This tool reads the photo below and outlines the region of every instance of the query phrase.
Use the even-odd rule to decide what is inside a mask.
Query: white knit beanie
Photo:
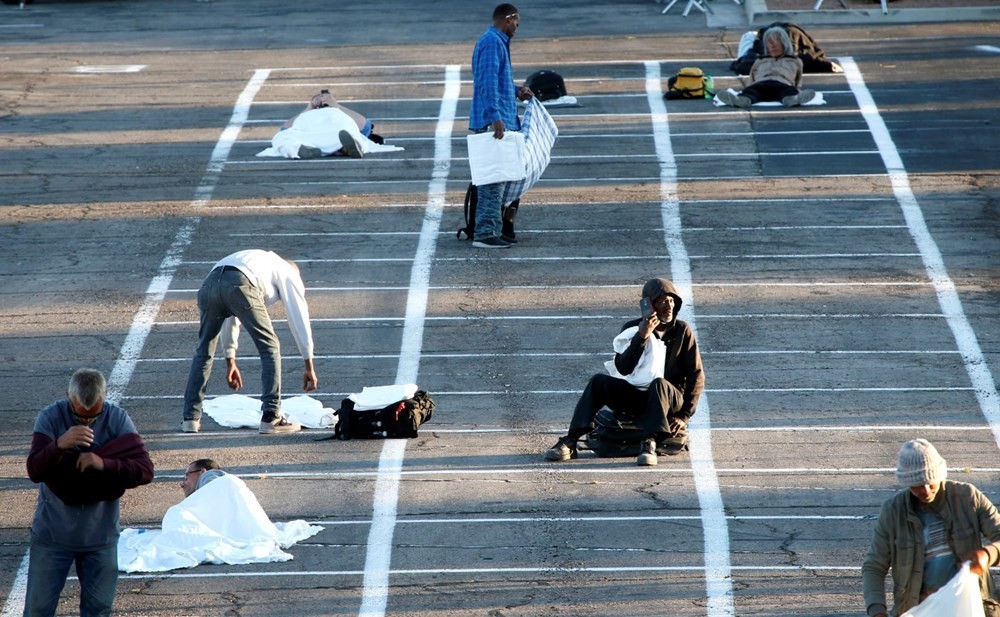
[[[924,439],[916,439],[904,443],[899,451],[896,473],[897,482],[905,487],[939,483],[945,480],[947,476],[947,463],[939,454],[933,445]]]

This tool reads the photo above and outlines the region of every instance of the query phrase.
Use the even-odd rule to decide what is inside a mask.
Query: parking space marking
[[[724,515],[724,508],[712,451],[710,412],[707,393],[699,401],[699,412],[692,417],[689,430],[690,464],[694,474],[703,530],[705,575],[708,617],[733,616],[734,610],[728,527]],[[654,136],[654,144],[660,166],[661,213],[665,244],[670,255],[671,277],[681,297],[686,298],[685,307],[688,311],[687,321],[697,337],[694,295],[690,265],[682,235],[679,207],[677,166],[670,137],[668,114],[664,103],[659,62],[645,62],[646,82],[645,86]]]
[[[413,263],[407,297],[406,314],[396,378],[396,384],[417,383],[423,340],[423,328],[429,293],[429,280],[444,203],[451,158],[451,135],[453,130],[459,90],[459,66],[450,66],[445,69],[446,79],[435,135],[435,163],[428,191],[428,201]],[[385,613],[388,597],[388,588],[399,483],[407,440],[385,440],[380,458],[375,490],[372,525],[369,533],[366,552],[360,617],[381,617]]]
[[[165,297],[177,268],[182,262],[181,257],[200,221],[198,217],[189,217],[183,221],[145,293],[143,303],[138,310],[107,381],[107,401],[116,404],[125,399],[124,393],[139,359],[146,340],[154,325],[161,304]],[[230,151],[249,110],[249,104],[268,75],[258,71],[249,81],[239,96],[228,125],[217,142],[194,196],[191,206],[196,207],[206,204],[211,197]],[[16,576],[25,575],[23,584],[16,578],[3,609],[2,615],[19,614],[24,610],[27,582],[28,550]]]
[[[860,71],[851,56],[841,58],[845,76],[856,97],[862,114],[871,131],[890,177],[892,188],[902,210],[911,235],[921,254],[927,274],[935,290],[937,298],[963,358],[964,364],[984,417],[993,430],[995,442],[1000,446],[1000,395],[975,333],[964,312],[961,300],[949,275],[941,253],[926,224],[923,213],[910,184],[908,174],[896,147]]]

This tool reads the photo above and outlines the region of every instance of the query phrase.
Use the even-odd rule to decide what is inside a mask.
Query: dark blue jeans
[[[199,343],[192,361],[185,394],[183,420],[200,420],[205,393],[213,362],[213,358],[221,331],[226,319],[236,316],[255,344],[261,360],[262,400],[262,421],[273,421],[280,413],[281,363],[279,342],[264,302],[262,291],[252,285],[245,275],[235,267],[213,269],[203,283],[198,293],[198,302],[200,313]]]
[[[29,567],[24,617],[47,617],[55,615],[60,595],[64,587],[70,567],[74,562],[81,587],[80,602],[80,617],[110,617],[118,579],[117,542],[93,551],[79,552],[42,542],[32,538],[29,551]]]
[[[476,214],[474,224],[474,240],[484,240],[500,236],[502,231],[502,223],[501,214],[503,193],[506,182],[477,186]],[[473,132],[478,134],[492,130],[491,125]]]

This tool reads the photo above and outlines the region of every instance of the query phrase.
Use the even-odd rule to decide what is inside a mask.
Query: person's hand
[[[227,358],[227,370],[226,379],[230,388],[234,390],[238,390],[242,388],[243,384],[242,376],[236,364],[235,359]]]
[[[104,468],[104,461],[100,456],[92,452],[84,452],[79,455],[76,465],[77,469],[81,472],[91,469],[98,471],[102,471]]]
[[[492,123],[493,129],[493,135],[495,139],[502,139],[506,130],[504,122],[502,120],[498,120]]]
[[[68,450],[77,447],[90,447],[93,443],[94,435],[93,431],[89,426],[83,425],[76,425],[71,427],[65,432],[57,438],[57,447],[62,450]]]
[[[529,87],[525,85],[520,87],[516,97],[520,100],[525,101],[530,99],[535,96],[533,92]]]
[[[669,428],[672,434],[676,436],[679,433],[685,430],[688,424],[683,420],[679,418],[672,418],[668,420]]]
[[[303,389],[306,393],[314,390],[318,387],[318,378],[314,368],[312,360],[305,360],[305,367],[303,375]]]
[[[638,331],[641,337],[645,340],[649,338],[655,330],[661,323],[656,313],[655,312],[648,317],[642,319],[638,326]]]
[[[989,570],[989,554],[985,549],[979,548],[965,560],[972,562],[970,564],[970,571],[977,576],[980,576]]]

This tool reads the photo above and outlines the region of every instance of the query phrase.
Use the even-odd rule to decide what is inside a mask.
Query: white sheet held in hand
[[[304,519],[284,523],[272,523],[253,494],[241,479],[230,473],[208,483],[178,504],[168,509],[163,519],[161,530],[125,529],[118,540],[118,569],[125,572],[155,572],[194,567],[202,563],[225,564],[243,564],[288,561],[294,557],[283,550],[321,531],[322,527],[309,525]]]

